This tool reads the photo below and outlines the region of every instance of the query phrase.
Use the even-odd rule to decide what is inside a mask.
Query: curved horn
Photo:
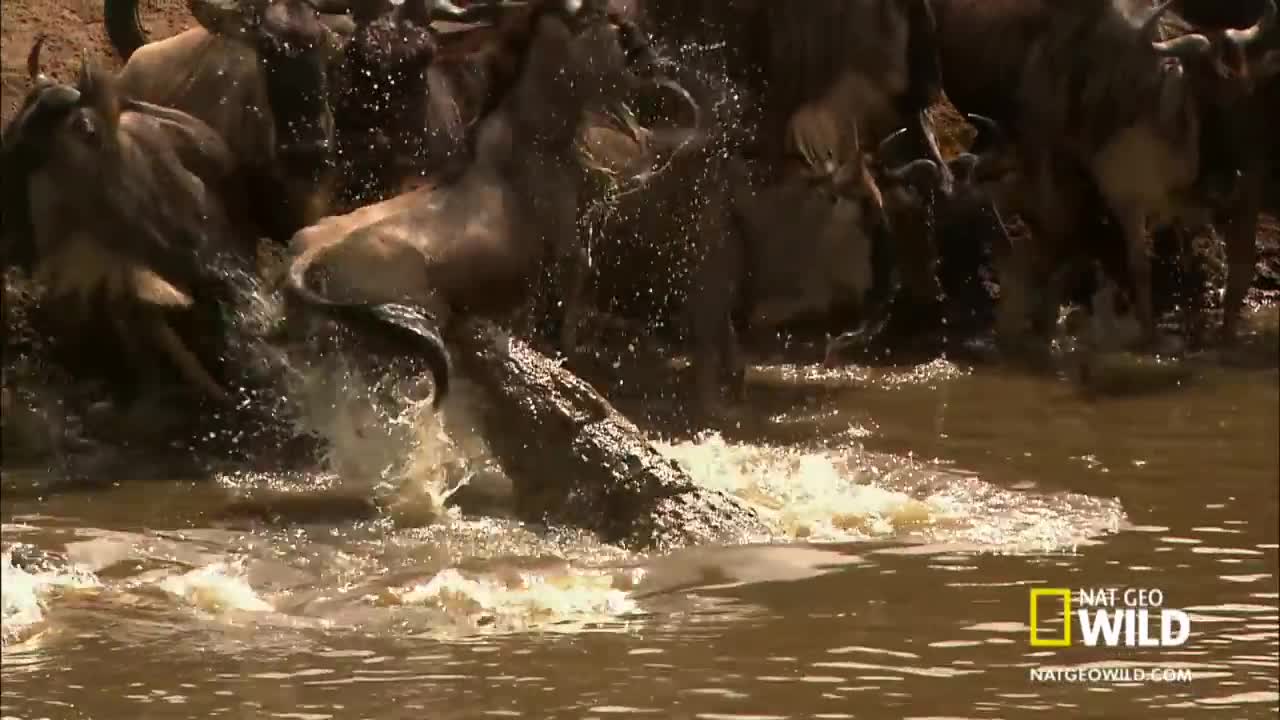
[[[37,37],[29,53],[27,60],[27,70],[30,79],[35,86],[41,86],[53,84],[52,80],[40,70],[40,55],[46,36],[43,34]]]
[[[80,56],[80,64],[78,70],[78,75],[77,86],[83,89],[92,83],[92,74],[87,49],[81,49]]]
[[[434,388],[432,406],[437,410],[448,393],[452,368],[449,352],[432,318],[420,308],[395,303],[375,304],[352,302],[336,302],[317,293],[308,286],[306,277],[316,253],[305,253],[293,262],[286,277],[286,289],[305,303],[325,311],[336,319],[358,327],[371,328],[384,335],[389,333],[396,339],[417,351],[425,358],[433,378]]]
[[[979,156],[972,153],[967,152],[959,155],[950,161],[949,165],[953,175],[961,185],[971,185],[974,179],[976,170],[980,162]]]
[[[1262,17],[1252,26],[1244,30],[1230,29],[1225,31],[1226,37],[1242,49],[1248,47],[1271,31],[1275,24],[1277,17],[1277,6],[1275,0],[1267,0]]]
[[[1182,59],[1189,59],[1204,55],[1212,49],[1212,43],[1204,34],[1192,33],[1165,41],[1153,42],[1152,46],[1161,56]]]
[[[908,128],[900,128],[883,139],[878,145],[876,154],[882,165],[886,164],[885,158],[889,157],[892,153],[893,149],[908,133]]]
[[[183,378],[219,404],[229,407],[235,407],[235,400],[212,376],[164,317],[156,310],[149,313],[144,328],[149,332],[161,351],[173,362]]]
[[[920,189],[937,189],[941,183],[941,172],[935,162],[927,158],[920,158],[897,167],[884,169],[884,174],[888,179],[901,183],[908,183]]]
[[[1164,41],[1159,40],[1159,21],[1170,8],[1175,0],[1166,0],[1153,9],[1142,25],[1141,32],[1143,36],[1161,56],[1182,59],[1188,59],[1205,54],[1211,49],[1212,43],[1205,35],[1197,33],[1191,33]]]
[[[644,82],[644,85],[667,90],[673,93],[693,111],[692,129],[701,129],[703,125],[703,110],[700,105],[688,90],[675,80],[667,77],[660,76]]]
[[[475,0],[466,7],[460,7],[450,0],[436,0],[430,4],[429,14],[429,22],[435,22],[439,21],[463,24],[469,24],[481,22],[487,23],[494,22],[499,14],[505,11],[529,6],[527,0]]]
[[[972,143],[974,147],[1004,144],[1008,139],[1001,126],[995,121],[989,117],[974,113],[967,113],[966,117],[971,125],[978,131],[975,139]]]
[[[137,49],[148,42],[147,34],[141,22],[139,0],[105,0],[104,9],[104,26],[111,44],[123,60],[128,60]]]
[[[967,117],[972,125],[978,129],[978,133],[970,147],[970,151],[956,158],[950,165],[953,169],[953,174],[967,173],[968,182],[972,182],[985,176],[989,171],[1003,172],[1006,164],[1004,154],[1008,151],[1011,140],[1000,125],[989,117],[977,114],[969,113]]]

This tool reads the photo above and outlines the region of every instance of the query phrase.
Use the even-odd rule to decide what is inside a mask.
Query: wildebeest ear
[[[210,33],[235,38],[245,38],[253,17],[259,17],[268,3],[264,0],[245,0],[243,6],[239,0],[188,0],[189,10],[198,23]]]
[[[121,100],[116,78],[112,73],[101,68],[84,54],[82,57],[77,86],[81,96],[82,105],[93,108],[109,126],[114,126],[121,112]]]
[[[1265,54],[1259,63],[1256,72],[1259,79],[1267,79],[1280,74],[1280,49],[1272,50]]]

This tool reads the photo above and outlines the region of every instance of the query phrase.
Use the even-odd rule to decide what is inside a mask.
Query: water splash
[[[1008,490],[970,476],[918,466],[905,459],[876,455],[856,449],[798,449],[731,443],[713,432],[691,441],[658,444],[660,450],[680,463],[699,484],[734,494],[755,506],[779,539],[836,542],[893,539],[930,543],[962,544],[975,549],[1008,552],[1050,552],[1087,543],[1091,537],[1117,531],[1126,519],[1118,501],[1068,493],[1044,494]]]
[[[92,588],[101,586],[98,579],[91,573],[73,568],[63,567],[50,567],[32,572],[13,563],[12,551],[7,550],[0,554],[0,646],[6,647],[12,643],[29,639],[38,632],[45,620],[49,601],[58,590]]]
[[[335,485],[354,493],[378,498],[405,525],[428,525],[446,518],[445,502],[479,471],[493,470],[493,460],[484,441],[471,430],[470,409],[475,392],[463,381],[459,381],[439,411],[432,408],[429,379],[396,367],[387,368],[375,376],[351,363],[341,353],[294,369],[292,398],[299,408],[299,432],[317,433],[325,442],[324,469],[334,477]]]
[[[168,575],[156,583],[161,589],[200,610],[216,615],[239,611],[250,612],[273,612],[273,606],[259,596],[246,579],[243,564],[232,561],[225,561],[194,569],[181,575]]]
[[[472,574],[450,567],[436,574],[428,581],[385,591],[376,599],[380,604],[429,607],[441,611],[451,624],[442,630],[454,633],[508,633],[538,630],[557,632],[577,632],[589,624],[615,621],[640,610],[628,591],[638,578],[625,579],[611,573],[568,568],[545,572],[518,571],[499,574]]]

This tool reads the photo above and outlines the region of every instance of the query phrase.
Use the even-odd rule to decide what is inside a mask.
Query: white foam
[[[261,598],[244,577],[244,570],[239,564],[231,562],[219,562],[192,570],[181,575],[170,575],[162,578],[155,584],[170,594],[183,600],[196,609],[215,614],[238,611],[251,612],[274,612],[272,605]]]
[[[49,599],[57,590],[67,588],[86,588],[100,586],[97,578],[91,573],[72,568],[54,568],[33,573],[14,565],[11,552],[0,553],[0,642],[6,644],[28,638],[45,620]]]
[[[378,600],[387,604],[429,606],[440,610],[463,631],[518,632],[531,630],[578,631],[586,623],[611,621],[639,610],[627,589],[617,587],[617,578],[612,574],[571,569],[546,573],[520,572],[504,576],[466,574],[454,568],[446,568],[424,583],[387,591]]]
[[[1051,551],[1086,543],[1090,537],[1118,530],[1125,518],[1118,501],[1064,493],[1049,495],[1003,489],[976,478],[907,465],[897,458],[879,457],[854,449],[799,449],[730,443],[714,432],[690,441],[658,444],[660,450],[680,463],[700,485],[734,494],[752,505],[781,539],[828,542],[855,541],[876,538],[902,538],[1007,551]]]

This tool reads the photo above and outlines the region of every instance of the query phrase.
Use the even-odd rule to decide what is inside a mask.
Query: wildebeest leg
[[[130,368],[140,376],[145,375],[147,370],[144,363],[147,359],[135,337],[136,328],[131,327],[131,322],[136,322],[137,318],[128,316],[115,305],[106,310],[107,315]]]
[[[1007,351],[1014,352],[1023,344],[1028,319],[1031,273],[1031,247],[1024,237],[1003,248],[996,248],[992,255],[999,285],[999,303],[997,307],[996,330],[996,342]]]
[[[733,382],[742,383],[741,356],[733,323],[734,312],[744,291],[747,278],[745,236],[732,222],[720,223],[714,213],[725,206],[713,201],[704,209],[700,231],[710,248],[693,272],[693,285],[688,298],[690,319],[695,390],[700,410],[711,415],[718,414],[721,408],[721,382],[727,375]],[[734,396],[742,397],[742,388],[734,388]]]
[[[193,386],[217,402],[229,406],[234,404],[234,400],[208,372],[177,334],[159,309],[148,308],[144,312],[142,326],[158,349],[174,363],[181,376]]]
[[[1236,339],[1240,316],[1247,293],[1253,282],[1257,257],[1256,237],[1262,197],[1262,181],[1265,177],[1265,172],[1249,172],[1245,177],[1249,178],[1245,187],[1241,187],[1239,204],[1232,214],[1226,237],[1226,250],[1228,269],[1223,305],[1222,340],[1229,343]]]
[[[1152,271],[1146,232],[1146,220],[1140,209],[1127,208],[1116,212],[1124,233],[1129,269],[1133,282],[1135,309],[1143,330],[1143,343],[1150,346],[1155,342],[1156,333],[1152,285]]]
[[[1057,326],[1058,316],[1067,294],[1067,289],[1080,270],[1073,264],[1061,264],[1057,267],[1042,267],[1036,277],[1043,280],[1042,289],[1036,305],[1036,313],[1033,319],[1034,329],[1038,343],[1046,345],[1050,342]]]
[[[1183,304],[1183,334],[1189,342],[1198,343],[1201,338],[1203,326],[1203,289],[1197,269],[1197,256],[1195,250],[1195,241],[1197,233],[1187,228],[1179,226],[1174,228],[1176,236],[1176,246],[1180,255],[1178,265],[1181,277],[1180,285]]]
[[[567,355],[574,353],[578,347],[578,334],[583,318],[586,299],[586,286],[589,267],[589,260],[586,249],[579,244],[575,235],[572,242],[562,242],[555,259],[554,272],[556,276],[555,284],[561,296],[564,307],[563,318],[558,340],[561,351]]]

